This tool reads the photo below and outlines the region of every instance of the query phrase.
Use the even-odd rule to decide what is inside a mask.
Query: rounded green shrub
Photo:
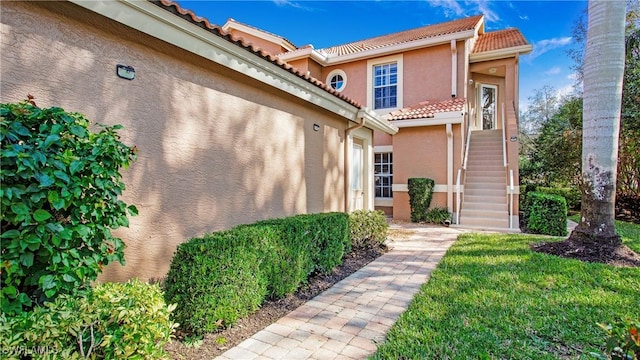
[[[119,169],[129,165],[135,158],[135,150],[122,143],[117,132],[122,126],[99,126],[98,133],[90,130],[90,122],[81,114],[67,112],[57,107],[42,109],[25,100],[19,104],[0,104],[0,179],[2,244],[1,251],[2,258],[0,299],[2,311],[9,314],[16,314],[63,294],[71,294],[89,287],[89,283],[97,278],[103,267],[114,261],[124,263],[124,242],[110,233],[113,229],[128,225],[127,215],[138,214],[135,206],[128,206],[118,198],[125,189]]]
[[[352,247],[358,249],[369,247],[379,247],[383,245],[387,239],[388,224],[384,212],[379,210],[372,211],[366,210],[357,210],[349,213],[349,220],[350,236]]]
[[[528,208],[525,214],[526,220],[526,232],[530,233],[557,236],[563,236],[567,235],[567,225],[566,221],[567,215],[567,210],[566,201],[563,196],[554,195],[538,192],[529,192],[527,195]]]
[[[250,228],[245,227],[240,229],[210,234],[202,238],[195,238],[180,245],[175,254],[169,271],[164,282],[165,299],[170,303],[178,304],[173,317],[181,326],[183,330],[199,335],[233,324],[240,318],[256,310],[263,301],[267,293],[267,279],[261,265],[266,260],[264,254],[273,250],[266,240],[262,251],[258,251],[253,244],[255,232]]]
[[[170,313],[176,305],[166,306],[160,287],[133,280],[126,283],[111,283],[101,284],[81,297],[74,295],[62,294],[53,301],[8,318],[6,313],[0,314],[0,346],[7,359],[17,359],[28,357],[35,359],[81,359],[85,358],[98,359],[162,359],[169,358],[164,349],[177,325],[170,320]]]
[[[571,210],[578,211],[581,209],[581,191],[577,188],[569,188],[547,187],[537,187],[536,191],[545,193],[553,195],[558,195],[564,197],[567,203],[567,207]]]

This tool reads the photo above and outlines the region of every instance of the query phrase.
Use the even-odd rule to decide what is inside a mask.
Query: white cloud
[[[427,3],[433,7],[442,8],[446,17],[453,17],[463,15],[464,11],[460,4],[459,4],[457,0],[434,0]]]
[[[578,73],[574,72],[567,75],[567,79],[572,80],[574,81],[578,79]]]
[[[310,11],[314,9],[311,8],[303,5],[297,2],[292,1],[288,0],[272,0],[276,5],[281,7],[288,6],[298,9]]]
[[[529,20],[529,17],[525,15],[524,16],[520,16],[518,17],[522,20]]]
[[[549,76],[553,75],[557,75],[561,73],[561,70],[559,66],[556,66],[544,72],[545,75],[549,75]]]
[[[484,13],[486,21],[491,22],[499,21],[500,17],[496,12],[492,10],[490,1],[486,0],[465,0],[464,2],[455,0],[435,0],[426,2],[434,8],[441,8],[445,16],[449,18],[455,17],[475,15]]]
[[[476,3],[478,11],[483,14],[485,15],[485,20],[489,22],[496,22],[500,20],[500,16],[489,7],[490,2],[483,0],[475,0],[470,3]]]
[[[574,86],[571,84],[567,85],[566,85],[557,90],[557,95],[556,95],[558,99],[562,99],[561,98],[574,93]]]
[[[546,39],[538,41],[533,44],[533,49],[532,53],[528,56],[528,60],[531,60],[547,52],[567,45],[571,43],[573,37],[563,37],[557,38]]]

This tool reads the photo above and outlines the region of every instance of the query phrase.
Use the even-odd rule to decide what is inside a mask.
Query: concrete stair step
[[[493,182],[500,181],[504,183],[507,179],[507,177],[503,171],[495,172],[497,173],[482,171],[484,170],[476,170],[467,172],[467,183],[476,182],[485,182],[484,180],[488,180],[486,182]]]
[[[495,163],[491,164],[483,164],[476,162],[468,164],[467,169],[467,175],[469,172],[478,171],[492,171],[501,172],[506,175],[505,169],[502,162],[498,164]]]
[[[493,198],[499,198],[504,199],[505,205],[507,202],[507,187],[505,186],[500,189],[480,189],[468,188],[465,184],[464,191],[464,199],[468,201],[482,202],[484,201],[491,202],[502,201]]]
[[[474,202],[468,201],[465,197],[464,206],[464,211],[471,210],[495,211],[504,212],[508,212],[507,205],[503,200],[498,203],[484,202]]]
[[[469,160],[473,160],[474,159],[478,160],[485,159],[494,159],[502,161],[503,159],[502,153],[488,153],[490,152],[482,153],[475,153],[475,152],[469,154]]]
[[[464,200],[462,206],[463,209],[467,202],[476,203],[499,204],[507,204],[507,199],[506,195],[489,196],[485,194],[480,193],[474,194],[472,190],[471,195],[468,191],[464,193]]]
[[[506,179],[505,170],[501,167],[500,169],[494,170],[479,167],[471,169],[468,168],[466,172],[466,178],[487,177],[496,177]]]
[[[461,216],[468,219],[473,218],[480,218],[495,219],[504,220],[502,219],[508,220],[508,215],[507,211],[500,211],[485,209],[471,209],[463,208],[461,211]]]
[[[467,216],[465,217],[461,212],[460,221],[460,226],[470,226],[486,228],[502,228],[504,229],[509,228],[509,224],[508,215],[505,215],[504,218],[477,217]]]
[[[476,141],[472,140],[470,143],[470,151],[474,149],[472,148],[481,149],[490,149],[501,150],[502,148],[502,144],[501,140],[496,141],[494,140],[488,140]]]
[[[505,190],[506,188],[506,184],[504,181],[500,182],[471,182],[468,178],[465,184],[465,193],[469,190]]]

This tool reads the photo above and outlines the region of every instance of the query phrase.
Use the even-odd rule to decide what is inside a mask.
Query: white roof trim
[[[229,29],[235,29],[240,31],[251,35],[265,40],[272,43],[278,44],[289,51],[297,50],[296,49],[295,45],[283,38],[252,27],[246,25],[238,22],[230,18],[221,28],[225,31],[229,31]]]
[[[533,48],[532,45],[521,45],[523,46],[513,47],[478,53],[474,53],[470,54],[470,63],[485,61],[500,59],[507,57],[511,57],[515,56],[519,54],[527,54],[531,52]]]
[[[300,77],[210,32],[147,1],[127,0],[86,1],[82,0],[70,0],[70,2],[190,52],[243,74],[334,113],[351,120],[355,120],[361,112],[357,107],[343,100]],[[379,130],[392,134],[398,130],[375,113],[369,123]]]
[[[342,55],[334,55],[330,54],[310,48],[305,51],[298,50],[291,54],[287,53],[278,55],[278,58],[284,61],[290,61],[295,60],[309,56],[317,62],[325,66],[338,65],[344,63],[399,53],[436,45],[450,44],[452,40],[461,40],[472,39],[475,35],[475,30],[466,30],[466,31],[418,40],[414,40],[409,42],[364,51],[352,54]]]
[[[436,45],[446,44],[450,44],[452,40],[463,40],[475,37],[475,30],[467,30],[465,31],[417,40],[415,40],[391,46],[387,46],[380,48],[372,49],[352,54],[343,55],[339,56],[328,54],[327,57],[326,65],[335,65],[347,62],[398,53]]]
[[[327,63],[327,56],[323,53],[319,52],[314,49],[312,45],[308,45],[307,47],[300,48],[294,51],[277,55],[280,60],[288,62],[308,57],[310,57],[317,62],[323,64]]]
[[[357,118],[365,118],[365,127],[367,127],[393,135],[398,132],[398,128],[392,123],[382,117],[375,112],[366,107],[359,110],[357,114]]]
[[[434,118],[407,119],[409,120],[395,120],[391,123],[400,128],[412,127],[433,126],[451,124],[459,124],[463,123],[464,117],[464,111],[452,111],[450,112],[441,112],[434,114]]]

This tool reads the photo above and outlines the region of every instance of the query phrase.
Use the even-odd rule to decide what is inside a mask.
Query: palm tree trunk
[[[610,1],[589,1],[587,42],[584,65],[583,141],[582,158],[582,214],[580,223],[572,233],[570,239],[588,240],[595,247],[605,247],[620,244],[620,239],[615,230],[615,201],[618,145],[625,52],[625,1],[616,0]]]

